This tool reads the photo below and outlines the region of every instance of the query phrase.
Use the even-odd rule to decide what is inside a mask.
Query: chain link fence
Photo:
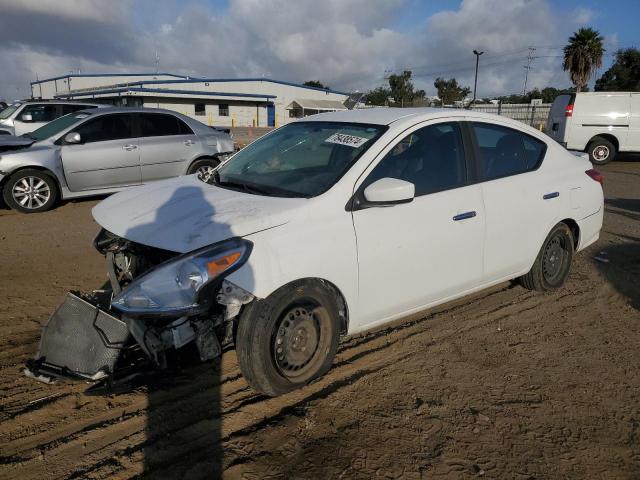
[[[552,103],[535,105],[529,104],[475,104],[471,106],[472,110],[500,115],[525,123],[542,131],[543,131]]]

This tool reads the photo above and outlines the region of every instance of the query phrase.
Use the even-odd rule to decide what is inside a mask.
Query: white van
[[[15,102],[0,111],[0,135],[14,135],[19,136],[33,131],[49,122],[54,120],[60,117],[79,110],[110,106],[91,103],[81,103],[70,101],[39,101]]]
[[[587,152],[592,163],[599,165],[605,164],[614,159],[617,152],[640,152],[640,93],[622,92],[588,92],[584,93],[558,95],[554,101],[548,117],[546,128],[547,134],[568,149]]]

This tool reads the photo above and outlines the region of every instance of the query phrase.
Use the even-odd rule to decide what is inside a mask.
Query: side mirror
[[[77,144],[81,143],[81,137],[79,133],[75,132],[71,132],[67,134],[66,134],[64,138],[65,145],[66,144]]]
[[[415,194],[415,187],[413,183],[399,179],[386,177],[378,180],[367,187],[364,191],[364,197],[367,202],[374,205],[386,206],[391,205],[411,202]]]
[[[22,115],[21,114],[20,120],[24,122],[32,122],[33,120],[33,118],[31,114],[26,113]]]

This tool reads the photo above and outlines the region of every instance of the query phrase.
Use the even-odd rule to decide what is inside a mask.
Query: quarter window
[[[123,139],[132,137],[131,119],[131,115],[127,114],[114,114],[110,115],[103,115],[88,121],[77,128],[74,131],[80,134],[83,143],[90,143],[104,141]]]
[[[534,170],[540,165],[546,151],[546,143],[519,131],[513,129],[492,124],[480,123],[471,123],[472,129],[474,133],[479,152],[479,159],[480,179],[485,181],[518,174]]]
[[[432,125],[420,129],[403,138],[380,162],[373,170],[365,183],[365,187],[382,178],[389,177],[409,181],[415,185],[415,196],[425,195],[463,186],[466,181],[466,167],[464,149],[460,127],[457,121]]]

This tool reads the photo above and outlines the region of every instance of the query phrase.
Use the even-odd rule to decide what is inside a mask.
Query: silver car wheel
[[[214,167],[210,165],[201,165],[196,171],[196,173],[199,179],[203,181],[208,183],[212,177],[215,170],[215,167]]]
[[[15,183],[12,190],[12,195],[15,202],[24,208],[31,209],[39,208],[46,204],[51,197],[51,190],[45,181],[37,177],[29,176],[22,178]]]

